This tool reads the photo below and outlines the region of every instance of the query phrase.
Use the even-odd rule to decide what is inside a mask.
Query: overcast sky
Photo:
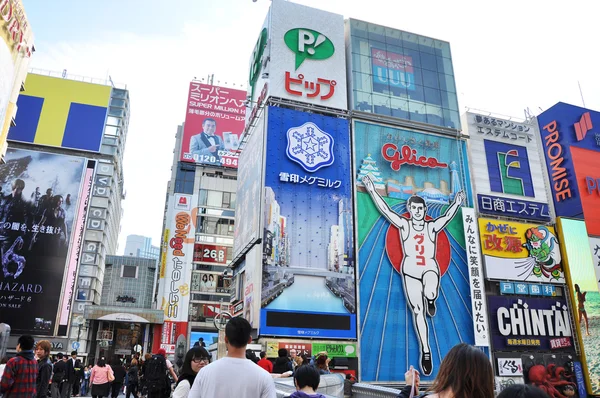
[[[169,179],[176,128],[184,120],[189,80],[215,74],[214,83],[238,88],[246,86],[249,58],[271,1],[233,0],[22,0],[35,36],[36,51],[31,62],[32,67],[100,78],[110,75],[115,82],[127,84],[131,100],[131,116],[124,163],[126,197],[118,253],[122,254],[126,235],[138,234],[152,237],[154,244],[159,246],[166,184]],[[451,45],[461,114],[467,107],[522,118],[527,107],[536,115],[559,101],[583,105],[577,81],[581,84],[586,107],[600,110],[600,81],[595,43],[600,36],[596,20],[600,7],[597,1],[570,1],[567,8],[564,1],[512,0],[497,1],[313,0],[296,0],[299,3],[375,23],[448,41]]]

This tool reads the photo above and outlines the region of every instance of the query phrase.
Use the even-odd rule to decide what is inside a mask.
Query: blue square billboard
[[[404,380],[404,371],[412,365],[419,369],[423,381],[434,380],[442,359],[453,346],[462,342],[474,344],[473,317],[461,205],[472,206],[472,197],[464,142],[457,139],[357,121],[354,125],[354,148],[358,243],[358,273],[360,313],[359,333],[361,348],[361,380],[371,382],[395,382]]]
[[[276,107],[268,107],[265,189],[264,196],[263,265],[260,328],[260,335],[287,336],[313,338],[356,338],[355,265],[354,254],[351,165],[348,120]]]

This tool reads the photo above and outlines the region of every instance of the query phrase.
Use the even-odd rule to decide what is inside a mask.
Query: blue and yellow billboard
[[[18,109],[15,121],[16,125],[9,130],[8,140],[89,151],[99,152],[107,114],[111,91],[111,87],[107,86],[82,82],[34,74],[29,74],[27,78],[26,90],[20,94],[17,104]]]

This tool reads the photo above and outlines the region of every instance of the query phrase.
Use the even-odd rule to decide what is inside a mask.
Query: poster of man
[[[0,199],[0,258],[2,269],[0,276],[0,308],[3,322],[10,324],[15,333],[53,334],[65,270],[65,265],[70,246],[76,206],[66,206],[65,201],[69,196],[69,204],[78,204],[85,159],[81,158],[19,149],[9,149],[5,157],[6,163],[0,166],[0,185],[2,192]]]

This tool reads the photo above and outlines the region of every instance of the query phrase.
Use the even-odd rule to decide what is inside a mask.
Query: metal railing
[[[118,83],[113,82],[110,76],[105,79],[89,77],[80,75],[71,74],[66,72],[66,70],[61,72],[42,69],[36,68],[30,68],[29,73],[42,75],[59,78],[96,84],[111,86],[115,88],[126,90],[127,86],[126,84]]]
[[[387,398],[396,398],[401,391],[397,389],[382,386],[363,383],[355,383],[352,387],[352,398],[359,398],[376,397]],[[330,375],[322,375],[318,390],[318,393],[322,394],[327,398],[344,398],[344,377],[340,374],[332,374]],[[287,398],[296,390],[290,377],[283,379],[275,379],[277,398]]]

